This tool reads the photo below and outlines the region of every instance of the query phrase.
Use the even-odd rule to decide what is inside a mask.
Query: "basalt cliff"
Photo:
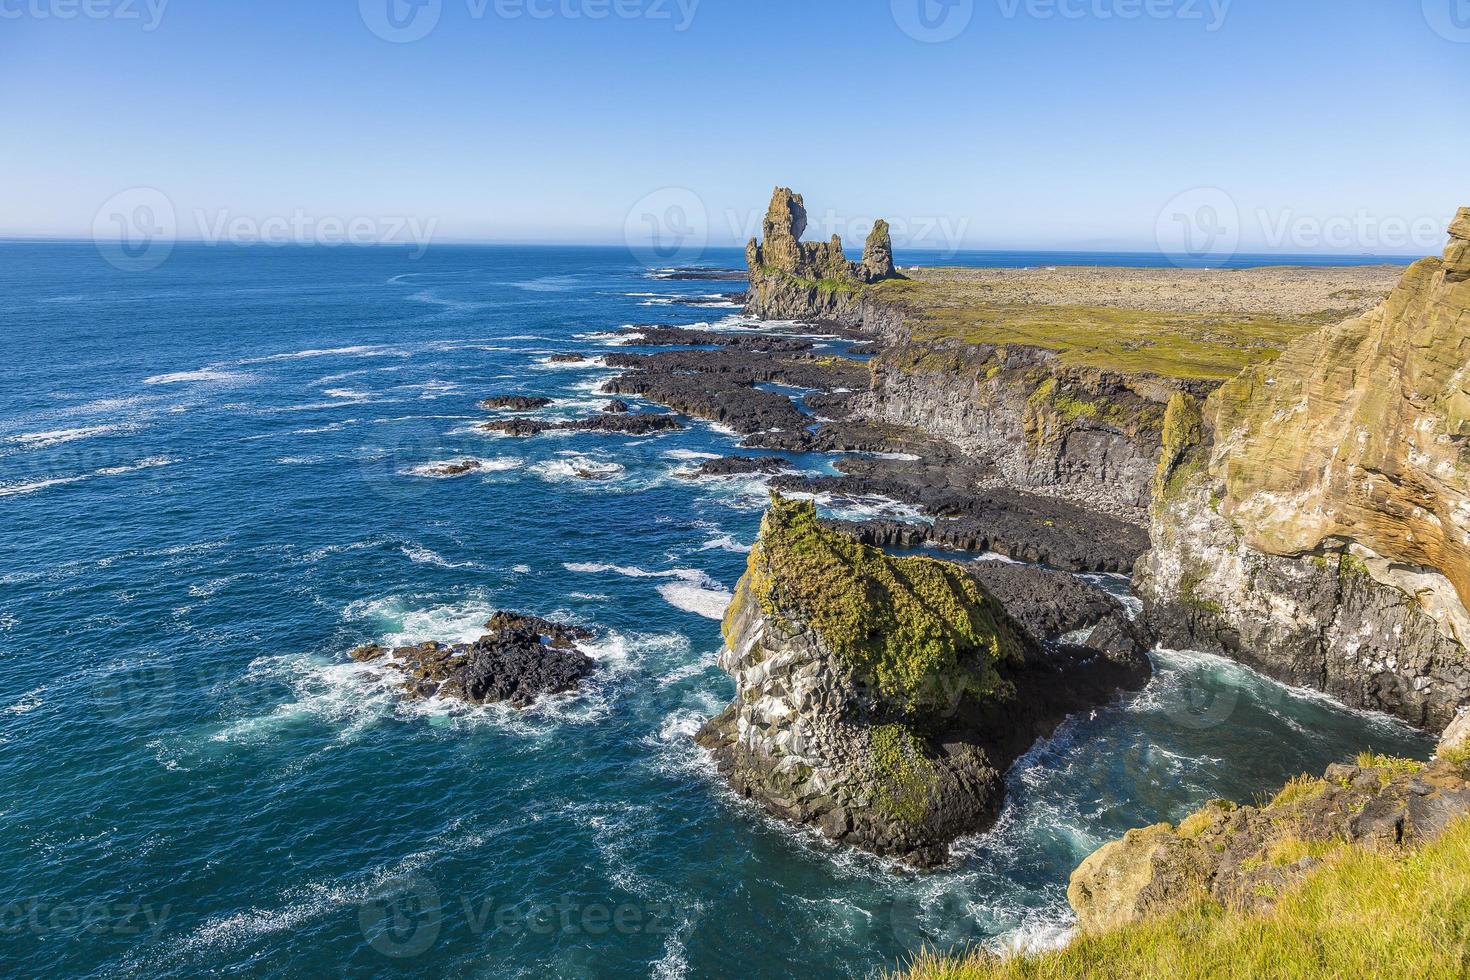
[[[1299,339],[1272,362],[1251,366],[1199,404],[1178,398],[1171,406],[1151,525],[1152,548],[1138,568],[1137,586],[1167,644],[1224,651],[1280,679],[1320,688],[1351,705],[1387,711],[1422,727],[1441,731],[1470,700],[1470,613],[1470,283],[1470,209],[1464,209],[1451,227],[1451,243],[1443,258],[1427,258],[1409,268],[1385,303],[1362,315]]]

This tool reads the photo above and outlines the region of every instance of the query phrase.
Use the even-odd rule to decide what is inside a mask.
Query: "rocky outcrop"
[[[1014,486],[1061,491],[1139,520],[1148,504],[1161,441],[1162,417],[1168,399],[1183,383],[1063,364],[1056,353],[1035,347],[980,345],[926,345],[896,344],[873,362],[871,391],[858,411],[866,416],[921,429],[948,440],[976,458],[996,467]]]
[[[899,277],[894,263],[888,223],[878,220],[867,239],[862,262],[851,262],[845,257],[841,240],[836,234],[828,242],[808,243],[800,241],[807,227],[807,214],[802,197],[789,189],[776,187],[763,223],[763,240],[753,238],[747,246],[746,257],[751,282],[746,304],[747,313],[767,319],[810,319],[824,316],[852,321],[859,306],[864,285]]]
[[[1442,730],[1470,700],[1470,658],[1463,645],[1470,634],[1470,301],[1464,258],[1470,242],[1470,211],[1462,211],[1444,259],[1426,259],[1411,267],[1386,302],[1369,313],[1299,339],[1272,363],[1249,368],[1197,406],[1181,399],[1170,408],[1181,423],[1166,435],[1151,530],[1153,549],[1139,567],[1138,583],[1156,627],[1171,645],[1222,650],[1278,678],[1322,689],[1351,705],[1388,711],[1419,726]]]
[[[1428,764],[1365,756],[1355,765],[1332,765],[1321,779],[1300,778],[1287,785],[1272,802],[1259,808],[1215,800],[1174,827],[1167,823],[1132,831],[1094,853],[1073,873],[1067,895],[1085,932],[1100,932],[1185,909],[1209,899],[1234,912],[1258,912],[1270,909],[1282,894],[1344,848],[1360,847],[1396,853],[1417,847],[1438,837],[1458,818],[1470,813],[1470,774],[1463,766],[1443,761]]]
[[[810,504],[774,499],[725,619],[721,666],[736,678],[736,701],[704,727],[698,737],[736,790],[780,817],[814,828],[829,838],[925,867],[944,862],[952,839],[985,828],[999,810],[1005,769],[1039,737],[1047,734],[1070,713],[1105,700],[1123,686],[1140,685],[1149,673],[1146,658],[1035,641],[962,566],[927,558],[892,558],[822,526]]]
[[[355,660],[401,673],[404,696],[414,700],[436,697],[476,704],[507,703],[516,708],[529,707],[542,697],[574,691],[595,668],[595,662],[576,647],[593,635],[581,628],[515,613],[499,612],[485,624],[486,634],[472,644],[429,643],[392,649],[373,644],[357,648],[349,654]]]
[[[501,419],[479,424],[478,428],[484,431],[519,437],[529,437],[549,431],[576,432],[592,432],[643,435],[684,429],[684,425],[674,415],[657,413],[644,413],[630,414],[625,411],[610,411],[586,418],[556,422],[520,417]]]
[[[480,401],[480,407],[487,410],[533,411],[551,405],[553,400],[548,397],[517,395],[498,395]]]

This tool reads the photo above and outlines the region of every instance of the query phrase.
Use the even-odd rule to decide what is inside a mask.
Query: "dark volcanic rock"
[[[628,403],[624,401],[615,399],[604,406],[603,410],[605,413],[618,414],[625,414],[631,411]]]
[[[768,334],[737,334],[670,326],[649,325],[626,328],[620,332],[628,336],[630,346],[665,346],[718,347],[755,353],[798,353],[811,350],[815,345],[811,341]]]
[[[480,461],[475,459],[463,459],[433,466],[428,471],[432,476],[449,477],[461,476],[480,470],[484,464]]]
[[[581,363],[588,360],[587,356],[576,353],[558,353],[550,356],[547,360],[551,363]]]
[[[690,478],[715,477],[755,474],[775,474],[790,466],[790,462],[782,457],[768,456],[759,457],[728,456],[717,459],[705,461],[686,476]]]
[[[675,415],[652,413],[636,414],[608,414],[554,423],[542,420],[521,418],[500,419],[480,424],[479,428],[484,431],[499,432],[518,437],[527,437],[550,431],[594,432],[639,435],[682,429],[683,425]]]
[[[1059,499],[998,486],[979,489],[991,477],[989,471],[955,458],[918,460],[851,458],[837,464],[843,476],[803,477],[777,477],[772,489],[855,497],[880,496],[916,505],[937,518],[932,526],[873,522],[859,533],[863,542],[888,547],[917,547],[926,541],[971,552],[994,552],[1022,561],[1076,571],[1128,573],[1148,546],[1147,532],[1136,526]]]
[[[518,395],[501,395],[488,398],[480,402],[480,407],[489,410],[502,410],[529,411],[543,408],[552,404],[553,399],[545,397]]]
[[[675,415],[648,413],[636,414],[606,414],[558,424],[557,429],[567,431],[588,431],[642,435],[658,432],[678,430],[684,427]]]
[[[517,437],[527,437],[536,435],[555,427],[552,423],[537,419],[519,418],[508,418],[482,423],[477,427],[484,431],[498,432]]]
[[[1155,644],[1154,638],[1142,624],[1131,619],[1120,600],[1071,573],[1034,566],[996,561],[976,561],[965,566],[981,583],[1038,642],[1064,641],[1098,650],[1114,658],[1145,657]]]
[[[350,655],[364,663],[384,662],[384,666],[404,673],[404,695],[415,699],[436,696],[478,704],[502,702],[525,708],[541,697],[573,691],[595,669],[595,662],[574,645],[591,638],[591,633],[580,628],[501,611],[486,624],[486,634],[472,644],[447,644],[431,642],[389,651],[377,645],[361,646]]]
[[[737,281],[747,279],[747,274],[744,270],[712,267],[681,267],[656,270],[650,274],[651,278],[666,281]]]
[[[745,270],[702,267],[689,267],[685,268],[659,270],[653,274],[653,278],[670,281],[745,281],[749,276]]]

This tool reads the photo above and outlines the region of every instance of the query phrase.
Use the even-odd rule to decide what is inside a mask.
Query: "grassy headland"
[[[1337,268],[1274,268],[1241,270],[1177,270],[1106,268],[988,269],[944,268],[904,269],[907,278],[869,286],[876,296],[908,306],[914,342],[1036,346],[1061,352],[1063,362],[1131,373],[1150,373],[1172,378],[1227,380],[1249,364],[1275,358],[1286,344],[1306,333],[1369,309],[1385,297],[1403,270],[1392,266]]]

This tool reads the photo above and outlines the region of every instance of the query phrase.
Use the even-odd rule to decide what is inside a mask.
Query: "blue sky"
[[[387,0],[0,0],[0,236],[89,236],[105,203],[136,187],[161,192],[186,239],[202,226],[246,236],[273,217],[310,228],[323,221],[412,219],[440,240],[618,242],[667,218],[712,245],[741,242],[777,182],[805,193],[816,232],[859,236],[876,214],[898,223],[900,246],[1154,250],[1182,207],[1192,219],[1228,211],[1236,226],[1226,245],[1255,251],[1425,253],[1424,232],[1470,202],[1470,3],[1460,0],[1166,0],[416,0],[397,9],[415,41],[388,41]]]

